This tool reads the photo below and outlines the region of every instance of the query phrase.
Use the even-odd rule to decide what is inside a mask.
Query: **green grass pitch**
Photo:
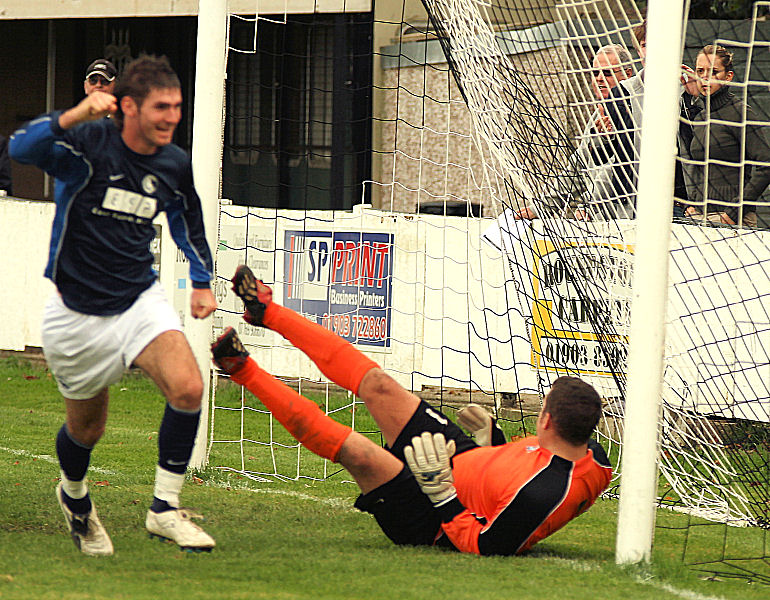
[[[116,547],[114,557],[90,558],[78,553],[67,533],[53,493],[59,472],[53,440],[63,420],[63,403],[47,370],[12,359],[0,359],[0,599],[131,599],[341,599],[382,600],[427,599],[476,600],[495,599],[538,600],[667,598],[744,600],[767,599],[770,587],[737,581],[711,581],[682,565],[682,530],[662,528],[657,532],[653,560],[650,566],[622,569],[613,564],[617,502],[601,499],[590,511],[535,547],[528,555],[516,557],[479,557],[425,548],[396,547],[381,533],[372,518],[351,508],[357,488],[339,475],[326,482],[305,481],[260,483],[210,468],[189,478],[182,496],[183,505],[197,508],[207,519],[203,526],[218,542],[211,554],[189,554],[147,537],[142,522],[152,494],[157,432],[164,400],[150,382],[132,373],[112,389],[107,432],[95,450],[89,474],[92,497]],[[667,512],[658,516],[670,525],[685,517]],[[716,533],[713,540],[703,539],[704,547],[722,545]]]

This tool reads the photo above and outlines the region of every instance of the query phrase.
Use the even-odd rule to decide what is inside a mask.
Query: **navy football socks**
[[[56,440],[56,449],[61,469],[66,478],[72,482],[81,482],[85,477],[90,460],[91,448],[79,443],[71,437],[65,423],[58,432]],[[63,488],[62,495],[64,502],[71,511],[76,514],[86,514],[90,512],[92,504],[88,492],[82,498],[73,498],[67,494],[67,490]],[[66,488],[66,480],[63,485]]]

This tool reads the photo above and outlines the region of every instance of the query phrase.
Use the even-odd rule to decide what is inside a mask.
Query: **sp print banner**
[[[351,343],[384,348],[390,346],[391,302],[394,234],[365,232],[286,231],[284,241],[284,304],[344,338]]]

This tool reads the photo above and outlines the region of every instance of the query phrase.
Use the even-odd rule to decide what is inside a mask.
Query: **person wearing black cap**
[[[112,94],[115,84],[117,74],[117,70],[113,63],[108,60],[103,58],[99,58],[92,62],[86,70],[84,85],[84,91],[87,96],[97,90]]]

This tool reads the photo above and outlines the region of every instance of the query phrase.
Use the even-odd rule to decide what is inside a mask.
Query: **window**
[[[229,52],[223,176],[223,196],[236,204],[267,207],[306,209],[347,209],[362,201],[362,182],[370,178],[371,148],[371,111],[372,17],[370,13],[303,15],[288,16],[285,23],[259,19],[255,53]],[[254,48],[254,21],[232,19],[231,24],[231,46],[239,49]]]

